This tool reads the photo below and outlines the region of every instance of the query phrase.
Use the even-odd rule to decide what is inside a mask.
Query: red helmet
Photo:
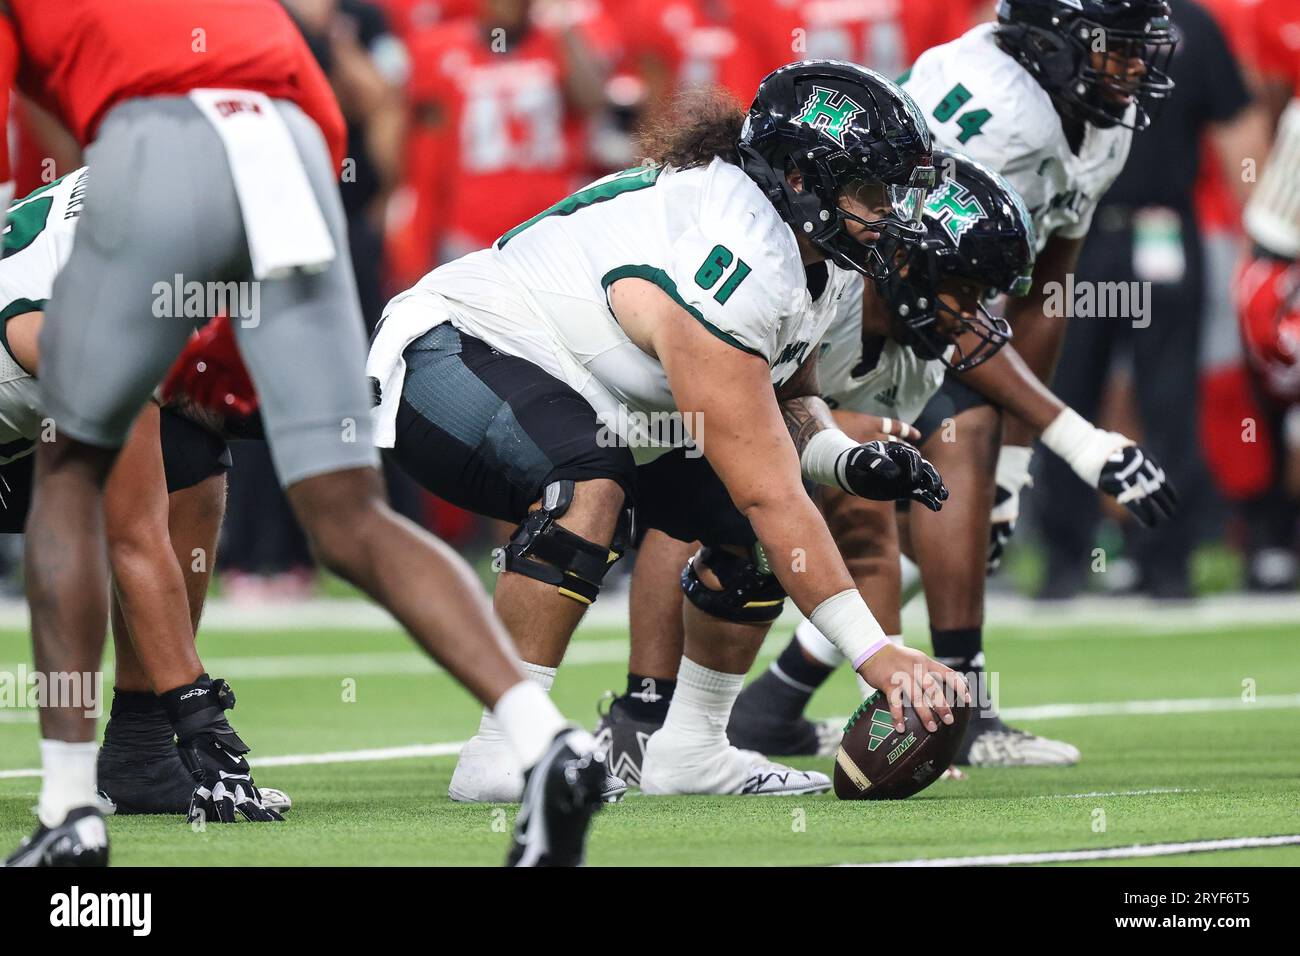
[[[1256,256],[1246,259],[1239,272],[1236,285],[1238,314],[1247,361],[1262,380],[1264,388],[1276,399],[1287,402],[1300,402],[1300,266],[1295,262],[1267,256]]]

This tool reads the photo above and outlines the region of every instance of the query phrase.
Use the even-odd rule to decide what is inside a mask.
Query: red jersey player
[[[571,192],[584,166],[588,115],[603,106],[604,58],[598,50],[599,25],[581,17],[584,11],[566,2],[539,3],[534,0],[485,0],[478,16],[442,23],[410,39],[412,71],[408,89],[410,115],[406,175],[407,218],[390,242],[390,277],[403,286],[412,283],[437,263],[490,245],[500,234]]]

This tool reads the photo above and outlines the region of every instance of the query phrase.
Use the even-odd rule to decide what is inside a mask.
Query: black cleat
[[[109,844],[106,826],[101,812],[95,807],[80,807],[69,812],[63,823],[51,829],[41,824],[4,862],[4,867],[107,867],[109,860]]]
[[[802,709],[808,697],[790,688],[767,671],[742,691],[733,707],[727,730],[728,739],[736,748],[781,756],[834,756],[843,734],[843,721],[813,722],[802,716]]]
[[[97,779],[101,797],[114,807],[117,814],[184,814],[188,811],[195,784],[177,752],[173,728],[161,704],[153,694],[115,690],[113,706],[97,761]]]
[[[107,739],[100,752],[97,770],[100,796],[115,808],[114,812],[121,815],[138,814],[187,814],[195,785],[176,752],[174,743],[169,744],[167,752],[132,751],[111,747]]]
[[[513,846],[505,864],[514,867],[544,867],[579,866],[584,862],[586,837],[591,818],[603,804],[602,793],[607,773],[603,758],[592,746],[589,735],[571,728],[561,732],[538,763],[526,772],[523,796],[513,835]]]
[[[601,700],[610,700],[608,710],[602,712],[598,702],[597,711],[600,718],[594,732],[598,748],[602,753],[612,775],[626,782],[627,786],[640,786],[641,770],[647,740],[662,726],[662,722],[643,721],[632,718],[611,691]]]

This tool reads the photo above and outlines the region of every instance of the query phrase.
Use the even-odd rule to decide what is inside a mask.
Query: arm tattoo
[[[804,449],[813,436],[823,430],[836,428],[827,405],[821,398],[814,396],[803,396],[783,401],[780,406],[782,415],[797,452],[802,455]]]

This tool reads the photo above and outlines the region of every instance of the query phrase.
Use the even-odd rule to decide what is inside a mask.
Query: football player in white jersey
[[[105,521],[113,583],[111,613],[115,658],[113,700],[98,761],[98,788],[119,813],[191,813],[213,822],[277,820],[289,803],[281,792],[255,789],[245,763],[215,792],[205,787],[200,794],[175,742],[176,729],[165,708],[166,694],[206,674],[195,647],[195,632],[205,599],[224,504],[226,471],[230,460],[224,441],[174,410],[150,403],[143,408],[105,487]],[[81,167],[10,205],[6,217],[0,273],[0,513],[0,532],[23,533],[33,482],[33,448],[54,426],[43,412],[36,375],[40,364],[39,334],[44,321],[43,308],[70,253],[89,184],[89,170]],[[207,558],[196,567],[193,556],[198,548]]]
[[[1031,217],[1004,178],[962,155],[935,150],[936,166],[949,172],[926,202],[927,241],[909,251],[907,267],[886,278],[879,291],[857,280],[843,295],[835,321],[820,345],[817,376],[834,421],[847,434],[861,440],[918,440],[924,436],[905,422],[916,418],[942,384],[946,368],[968,373],[979,368],[980,382],[1000,405],[1030,421],[1056,448],[1065,453],[1085,480],[1116,496],[1122,490],[1106,462],[1110,451],[1132,443],[1124,437],[1087,426],[1090,440],[1082,447],[1054,445],[1065,423],[1079,420],[1026,369],[1012,347],[1006,321],[988,315],[981,302],[1000,291],[1023,296],[1029,290],[1035,242]],[[683,642],[719,641],[711,632],[729,626],[688,611],[684,619],[675,581],[694,546],[651,535],[639,554],[632,589],[632,653],[627,694],[612,701],[596,735],[608,747],[611,767],[634,782],[649,777],[652,792],[669,773],[663,768],[664,736],[655,733],[673,710],[677,657]],[[735,747],[778,754],[830,754],[838,743],[841,727],[807,721],[802,712],[814,692],[840,661],[836,651],[804,620],[795,639],[762,676],[745,688],[730,715],[727,736]],[[906,503],[880,503],[831,488],[821,489],[821,501],[828,525],[862,594],[893,642],[901,642],[900,551],[910,552]],[[786,402],[786,416],[796,441],[805,441],[823,419],[814,412],[821,400],[809,397]],[[675,752],[671,774],[682,791],[699,792],[709,784],[705,762]],[[750,631],[748,646],[756,649],[767,629]],[[743,632],[733,626],[729,636],[733,644],[743,641]],[[721,726],[727,714],[714,713]]]
[[[930,726],[952,719],[945,695],[965,695],[957,675],[923,656],[891,646],[856,590],[802,481],[851,481],[863,492],[889,498],[942,496],[942,483],[912,448],[858,445],[837,433],[797,454],[778,409],[777,391],[816,359],[814,348],[834,313],[814,303],[804,269],[826,264],[826,294],[836,295],[840,270],[887,276],[901,246],[919,239],[921,202],[934,181],[928,132],[912,101],[891,82],[863,68],[833,61],[810,61],[777,70],[762,81],[748,115],[717,96],[681,104],[670,113],[649,165],[601,180],[502,236],[493,247],[441,267],[389,304],[372,345],[368,367],[376,392],[377,441],[425,488],[473,511],[519,523],[505,554],[494,602],[534,680],[549,689],[573,630],[597,595],[608,566],[632,540],[631,516],[654,483],[643,467],[672,448],[702,456],[772,560],[769,590],[786,591],[868,679],[890,688],[896,719],[906,696]],[[518,800],[523,782],[494,722],[485,712],[479,732],[463,749],[449,789],[454,799],[482,801]],[[737,792],[749,786],[780,792],[783,780],[757,754],[723,753],[716,773]],[[681,675],[701,698],[740,693],[739,678],[697,663]],[[743,542],[725,542],[738,552],[700,569],[701,589],[721,599],[721,564],[749,566]],[[828,781],[804,776],[798,790],[824,789]],[[690,491],[676,501],[679,511],[693,505]],[[605,790],[611,798],[624,788],[612,779]]]
[[[916,62],[903,82],[926,116],[937,145],[964,152],[1005,176],[1023,198],[1035,221],[1039,251],[1028,296],[1008,303],[1006,316],[1016,336],[1017,350],[1037,379],[1050,383],[1067,318],[1048,306],[1052,290],[1061,288],[1074,266],[1097,202],[1122,170],[1134,132],[1149,126],[1151,108],[1173,90],[1165,68],[1176,43],[1164,0],[1001,0],[996,23],[977,26],[956,41],[928,50]],[[925,580],[934,654],[963,672],[980,674],[984,660],[982,642],[985,557],[995,568],[1018,514],[1019,493],[1027,484],[1034,428],[1014,415],[1005,416],[960,375],[950,373],[920,422],[953,420],[946,442],[933,437],[923,448],[955,490],[961,488],[943,523],[915,513],[910,535]],[[963,759],[1002,765],[1072,760],[1077,751],[1013,731],[987,712],[972,723]],[[1133,446],[1120,453],[1131,487],[1125,499],[1133,505],[1166,485],[1163,473]],[[1163,520],[1164,510],[1150,502],[1135,510],[1143,522]],[[1066,436],[1068,442],[1085,441],[1086,431]]]

